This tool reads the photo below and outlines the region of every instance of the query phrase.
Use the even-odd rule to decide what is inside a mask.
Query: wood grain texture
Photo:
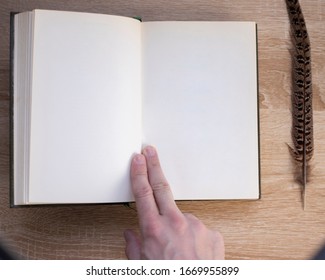
[[[21,258],[36,259],[125,259],[123,231],[128,228],[137,228],[137,217],[134,211],[121,205],[52,207],[9,209],[9,12],[30,10],[37,8],[93,12],[131,16],[141,16],[144,21],[161,20],[245,20],[256,21],[258,25],[259,99],[260,105],[261,171],[262,200],[258,201],[194,202],[177,202],[181,210],[192,213],[204,221],[209,227],[219,229],[225,237],[227,259],[303,259],[310,258],[325,239],[325,64],[325,0],[304,0],[300,1],[308,28],[311,44],[314,100],[314,142],[315,149],[309,186],[307,190],[307,208],[303,212],[299,186],[294,183],[292,164],[286,143],[291,143],[290,133],[291,129],[290,94],[291,81],[290,74],[291,69],[289,24],[284,1],[280,0],[214,1],[205,0],[195,1],[188,0],[176,1],[138,1],[76,0],[66,1],[32,0],[30,1],[0,1],[0,30],[1,34],[0,55],[0,237],[7,246]]]

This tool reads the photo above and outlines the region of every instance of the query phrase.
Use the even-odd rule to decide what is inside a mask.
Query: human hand
[[[224,259],[224,244],[222,235],[216,231],[209,230],[201,221],[191,214],[184,214],[180,211],[175,202],[169,185],[163,174],[155,148],[148,146],[143,150],[143,154],[138,154],[133,157],[131,164],[131,178],[132,190],[135,198],[139,219],[141,238],[133,230],[126,230],[124,234],[126,242],[126,254],[129,259]]]

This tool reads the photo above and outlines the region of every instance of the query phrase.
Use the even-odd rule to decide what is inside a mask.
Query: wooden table
[[[194,214],[209,226],[220,230],[225,239],[227,259],[309,259],[324,241],[325,235],[325,32],[325,0],[301,0],[302,6],[311,40],[314,89],[314,113],[315,153],[312,164],[312,173],[307,192],[307,208],[303,212],[299,186],[293,181],[293,167],[286,143],[291,143],[290,133],[291,127],[290,98],[290,50],[291,45],[288,20],[284,0],[274,0],[266,1],[254,0],[240,1],[211,0],[189,1],[122,1],[92,0],[52,1],[46,0],[20,1],[0,1],[0,30],[1,34],[0,67],[0,237],[7,246],[21,258],[36,259],[125,259],[123,231],[128,228],[137,228],[137,216],[135,211],[120,205],[48,207],[9,209],[9,194],[9,12],[31,10],[35,8],[82,11],[129,16],[141,16],[143,21],[162,20],[237,20],[256,21],[258,25],[259,99],[260,111],[261,171],[261,182],[262,198],[258,201],[248,201],[178,202],[180,209]]]

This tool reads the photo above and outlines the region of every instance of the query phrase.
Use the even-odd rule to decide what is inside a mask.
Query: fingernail
[[[139,154],[135,155],[133,159],[135,163],[141,165],[139,164],[144,164],[144,159],[143,155]]]
[[[148,146],[145,148],[146,154],[150,157],[151,157],[155,156],[156,152],[154,148],[152,146]]]

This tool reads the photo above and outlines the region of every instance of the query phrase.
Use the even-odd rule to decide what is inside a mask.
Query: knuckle
[[[174,224],[179,225],[183,225],[187,224],[186,221],[186,220],[180,211],[173,211],[173,212],[169,214],[169,217]]]
[[[201,222],[197,217],[190,213],[184,213],[184,215],[191,223],[198,224],[202,224]]]
[[[133,174],[132,173],[130,177],[131,179],[131,183],[133,184],[137,184],[138,182],[141,183],[143,179],[142,179],[144,175],[145,174],[134,173]]]
[[[135,197],[136,198],[144,198],[152,195],[152,190],[149,185],[143,184],[141,184],[135,187],[133,192]]]
[[[171,214],[170,213],[169,218],[170,219],[173,229],[175,230],[179,233],[182,234],[188,230],[189,225],[187,221],[184,217],[184,216],[179,214],[178,212],[175,212]]]
[[[197,231],[199,232],[203,232],[208,230],[204,223],[195,216],[194,215],[189,213],[186,213],[184,214],[186,218],[191,226],[193,228]]]
[[[147,238],[151,238],[154,239],[158,238],[162,236],[162,228],[160,224],[156,221],[153,221],[147,225],[145,229],[145,235]]]
[[[139,166],[141,167],[134,167],[131,173],[131,179],[137,180],[135,179],[142,178],[143,176],[147,176],[147,171],[145,167]]]
[[[160,182],[156,182],[151,185],[153,190],[156,191],[169,191],[170,189],[169,184],[165,181],[158,181]]]

